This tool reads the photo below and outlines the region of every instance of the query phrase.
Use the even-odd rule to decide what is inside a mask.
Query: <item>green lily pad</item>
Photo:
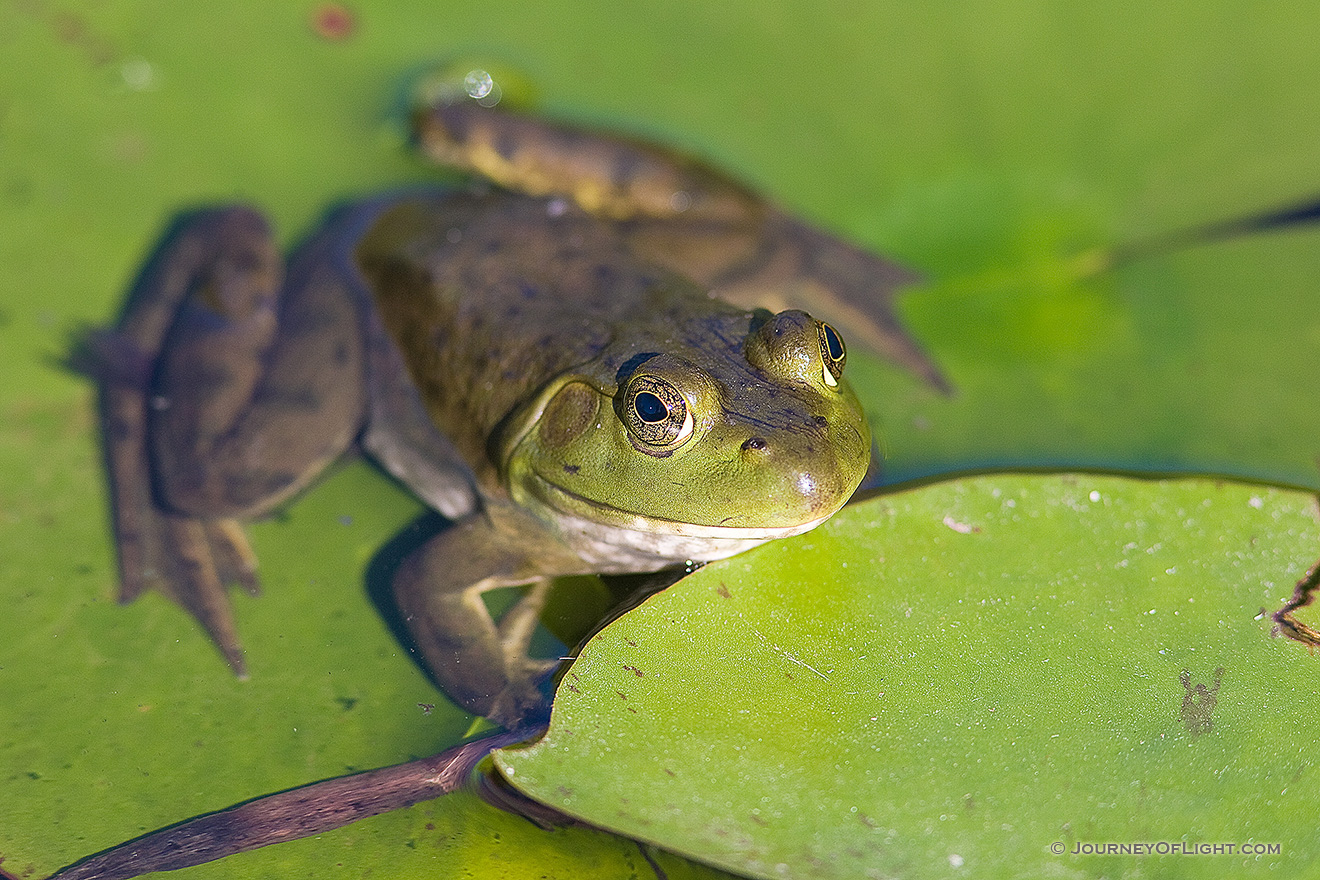
[[[499,752],[498,765],[522,790],[576,817],[754,877],[930,877],[963,867],[979,876],[1111,876],[1134,865],[1132,855],[1091,855],[1092,845],[1147,843],[1166,846],[1136,864],[1189,877],[1268,873],[1320,859],[1310,808],[1314,753],[1315,658],[1298,643],[1271,637],[1272,616],[1320,551],[1315,499],[1305,494],[1204,481],[1146,482],[1111,477],[1004,475],[947,482],[853,505],[816,532],[707,567],[602,631],[588,644],[560,687],[548,736],[529,748]],[[1192,860],[1177,854],[1203,844],[1232,844],[1234,851]]]
[[[1320,400],[1313,366],[1320,361],[1320,302],[1315,295],[1315,279],[1320,276],[1320,231],[1298,228],[1131,260],[1098,272],[1061,254],[1048,263],[1022,267],[1003,277],[946,278],[906,299],[913,325],[928,328],[939,358],[958,389],[955,398],[943,398],[862,361],[862,396],[889,453],[886,480],[896,482],[973,468],[1072,466],[1155,472],[1215,472],[1292,485],[1320,488]]]

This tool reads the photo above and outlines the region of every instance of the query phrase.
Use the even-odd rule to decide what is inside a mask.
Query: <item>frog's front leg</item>
[[[255,561],[239,522],[264,513],[304,485],[350,444],[363,419],[362,349],[355,306],[328,252],[336,243],[322,237],[303,250],[285,273],[264,221],[250,209],[228,208],[198,212],[178,223],[142,277],[116,330],[98,336],[105,436],[124,602],[153,587],[172,597],[197,617],[241,676],[245,667],[223,585],[234,581],[256,590]]]
[[[407,558],[395,574],[394,587],[398,605],[427,666],[447,696],[466,709],[510,728],[544,711],[544,699],[537,685],[557,666],[557,662],[528,657],[528,646],[551,580],[556,576],[585,573],[589,570],[533,516],[507,502],[496,500],[441,532]],[[481,594],[493,589],[529,585],[529,592],[496,623],[487,610]]]

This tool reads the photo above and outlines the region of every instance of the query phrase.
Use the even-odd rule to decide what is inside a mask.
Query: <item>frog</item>
[[[448,522],[404,560],[393,574],[394,599],[425,669],[452,702],[510,732],[545,722],[545,684],[561,663],[532,657],[527,649],[552,583],[566,576],[681,571],[818,527],[846,503],[877,461],[870,423],[846,375],[845,331],[938,388],[948,388],[939,370],[893,315],[893,294],[915,278],[909,271],[785,212],[705,162],[664,147],[459,99],[419,107],[412,122],[421,154],[469,176],[469,183],[388,193],[341,207],[284,263],[261,213],[245,205],[208,208],[181,217],[143,271],[117,326],[95,339],[122,600],[157,589],[192,613],[240,677],[248,671],[226,592],[228,584],[258,592],[257,564],[244,524],[278,510],[342,457],[360,450]],[[497,621],[482,596],[513,587],[522,595]]]
[[[107,335],[102,404],[124,601],[157,588],[196,616],[239,676],[247,669],[225,591],[226,583],[257,591],[257,566],[243,524],[277,509],[356,447],[453,524],[404,561],[394,578],[395,597],[425,666],[453,701],[502,725],[516,724],[535,707],[547,664],[524,656],[549,583],[562,575],[646,572],[710,561],[818,526],[849,499],[871,464],[870,424],[843,372],[847,354],[840,326],[859,326],[869,343],[938,385],[938,372],[891,315],[891,294],[911,277],[901,268],[786,215],[725,175],[666,149],[468,102],[442,102],[416,115],[416,138],[426,156],[495,184],[389,194],[340,209],[284,266],[265,220],[251,207],[227,206],[188,214],[170,233],[133,292],[119,326]],[[480,596],[501,587],[525,587],[528,593],[496,623]],[[817,319],[801,307],[814,298],[829,314]]]

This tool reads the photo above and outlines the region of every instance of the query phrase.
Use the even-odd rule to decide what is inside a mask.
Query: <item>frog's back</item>
[[[618,227],[585,214],[559,200],[541,200],[495,190],[483,193],[461,190],[406,199],[385,210],[358,247],[358,260],[381,314],[437,424],[478,469],[499,423],[519,404],[553,378],[592,362],[604,387],[614,380],[614,371],[649,338],[658,342],[694,322],[722,337],[717,325],[723,321],[746,328],[747,312],[709,298],[703,290],[656,267],[641,263],[623,242]]]

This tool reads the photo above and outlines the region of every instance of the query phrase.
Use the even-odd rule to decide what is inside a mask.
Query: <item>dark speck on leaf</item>
[[[357,698],[343,697],[337,697],[336,700],[344,711],[349,711],[353,709],[359,700]]]
[[[634,666],[629,665],[625,665],[621,668],[631,671],[638,677],[643,677],[644,673],[638,668]]]
[[[567,465],[567,464],[563,466],[564,472],[572,475],[576,475],[580,470],[580,466],[576,465]]]
[[[722,581],[716,591],[717,595],[723,598],[727,599],[731,598],[731,594],[726,585]]]

